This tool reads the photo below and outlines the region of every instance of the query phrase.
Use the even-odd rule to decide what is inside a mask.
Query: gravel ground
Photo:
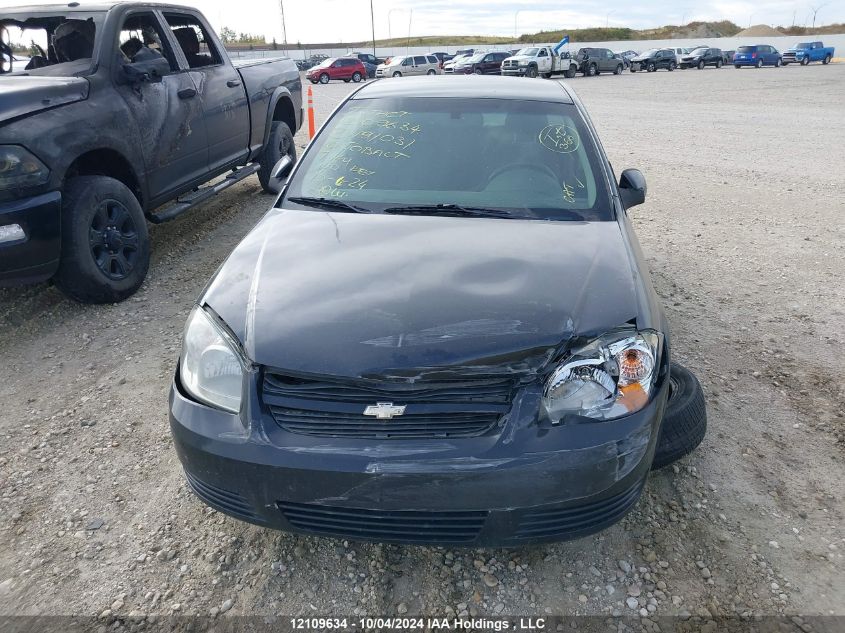
[[[840,378],[845,328],[843,220],[845,65],[737,71],[732,69],[578,78],[572,81],[591,113],[615,168],[640,167],[649,181],[649,201],[631,214],[673,328],[675,356],[697,373],[707,393],[710,428],[703,445],[691,456],[651,477],[643,498],[624,521],[598,535],[572,542],[512,550],[470,550],[376,545],[287,535],[250,526],[207,509],[188,491],[168,434],[167,395],[185,318],[202,287],[226,255],[273,202],[252,178],[176,221],[151,228],[154,258],[143,290],[124,304],[95,307],[76,305],[48,285],[0,291],[0,402],[0,614],[79,614],[109,618],[132,614],[398,614],[633,614],[718,616],[736,614],[845,614],[843,502],[845,495],[845,393]],[[314,87],[319,122],[353,86],[340,83]]]

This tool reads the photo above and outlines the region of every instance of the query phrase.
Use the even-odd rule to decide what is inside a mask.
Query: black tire
[[[530,78],[536,78],[538,75],[538,69],[534,66],[529,66],[529,67],[526,71],[526,76]]]
[[[633,64],[632,64],[629,69],[631,73],[635,73],[636,71],[636,70]]]
[[[615,76],[616,75],[618,75],[622,73],[624,69],[624,68],[622,64],[618,64],[614,71]]]
[[[763,67],[763,61],[762,59],[758,59],[755,65],[755,68],[759,69]]]
[[[427,71],[427,75],[432,76],[430,75],[435,75],[437,74],[435,70],[433,69],[429,69],[431,70]],[[481,74],[480,72],[477,74]]]
[[[742,67],[741,65],[737,64],[735,64],[735,68],[737,69],[741,69]]]
[[[588,76],[594,76],[598,75],[598,69],[596,65],[597,64],[592,63],[588,64],[586,72],[587,77]]]
[[[722,67],[723,63],[724,62],[720,59],[721,60],[717,60],[716,64],[716,68],[720,69]]]
[[[330,80],[330,76],[326,73],[322,73],[319,78],[319,82],[322,84],[328,84]]]
[[[670,62],[668,67],[668,71],[671,72],[673,72],[676,68],[677,67],[676,62]]]
[[[551,72],[546,72],[548,73],[543,73],[543,78],[547,79],[551,79],[553,75]]]
[[[114,303],[124,300],[136,292],[141,285],[149,269],[150,247],[145,217],[137,199],[128,187],[116,179],[104,176],[77,176],[69,179],[63,189],[62,210],[62,239],[60,265],[53,282],[68,296],[83,303]]]
[[[670,369],[670,391],[652,465],[653,470],[667,466],[693,451],[702,441],[706,433],[707,422],[705,401],[703,391],[697,378],[689,370],[674,362]]]
[[[402,73],[398,71],[395,71],[392,76],[395,78],[403,76],[402,75]]]
[[[700,71],[701,70],[705,68],[705,63],[703,59],[699,61],[697,67]]]
[[[780,58],[778,58],[775,63],[775,67],[781,67],[782,63]]]
[[[804,56],[801,61],[801,65],[804,66],[808,65],[810,60],[809,61],[809,56]]]
[[[577,68],[571,66],[565,71],[564,72],[564,77],[568,79],[572,79],[576,76]]]
[[[343,80],[345,83],[349,83],[350,81],[350,79],[345,79]]]
[[[356,71],[357,72],[353,73],[352,78],[351,78],[354,83],[358,83],[361,81],[362,77],[361,73]]]
[[[827,54],[825,57],[822,61],[823,65],[826,65],[830,63],[831,59],[831,55]]]
[[[655,72],[656,70],[656,66],[653,62],[649,62],[646,68],[647,72]]]
[[[284,155],[290,156],[295,163],[296,159],[296,149],[292,132],[287,124],[281,121],[273,121],[266,145],[263,149],[259,162],[260,168],[258,172],[258,178],[265,193],[278,194],[281,188],[278,183],[272,182],[270,177],[273,168]]]

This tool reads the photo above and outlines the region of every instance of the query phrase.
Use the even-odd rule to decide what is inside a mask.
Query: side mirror
[[[156,57],[150,57],[144,56],[144,59],[137,59],[141,56],[140,52],[136,57],[136,61],[123,65],[124,74],[129,83],[136,84],[145,82],[156,83],[161,82],[163,77],[171,73],[170,63],[162,56],[154,53]]]
[[[269,177],[280,187],[284,185],[294,166],[294,160],[288,155],[284,155],[274,166]]]
[[[626,169],[621,173],[619,184],[619,191],[621,200],[625,209],[644,203],[647,191],[647,185],[643,174],[638,169]]]

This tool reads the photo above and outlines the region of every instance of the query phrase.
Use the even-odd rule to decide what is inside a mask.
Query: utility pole
[[[409,53],[411,33],[411,28],[413,12],[413,9],[409,9],[409,19],[408,36],[406,48],[406,53]]]
[[[518,29],[517,25],[518,21],[518,17],[521,11],[517,10],[514,15],[514,39],[516,42],[518,35]]]
[[[284,10],[283,0],[279,0],[280,11],[281,15],[281,20],[283,32],[283,42],[286,48],[287,45],[286,28]]]
[[[373,49],[373,56],[376,57],[375,31],[374,20],[373,0],[370,0],[371,16],[372,31]]]

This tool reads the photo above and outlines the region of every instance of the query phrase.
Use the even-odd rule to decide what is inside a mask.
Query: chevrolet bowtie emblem
[[[375,405],[367,406],[364,411],[364,415],[369,416],[373,416],[379,419],[390,419],[404,414],[406,406],[402,405],[394,405],[390,402],[380,402]]]

